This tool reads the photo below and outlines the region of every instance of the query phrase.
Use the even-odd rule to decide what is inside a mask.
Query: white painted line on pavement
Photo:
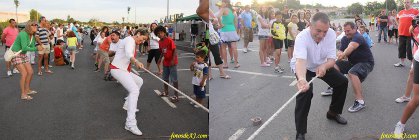
[[[282,78],[286,78],[295,79],[295,76],[282,76]]]
[[[288,86],[295,86],[297,84],[297,80],[296,79]]]
[[[255,75],[261,76],[274,77],[279,77],[279,75],[267,74],[262,73],[252,72],[237,70],[225,69],[225,71],[234,72],[246,74]],[[211,69],[218,70],[218,68],[217,68],[213,68]]]
[[[176,108],[176,107],[175,103],[174,105],[171,101],[170,102],[168,97],[161,97],[170,107],[175,108]],[[155,92],[158,96],[162,94],[161,93],[159,90],[154,90]]]
[[[190,69],[177,69],[177,71],[190,71]],[[139,71],[136,72],[143,73],[147,73],[144,71],[139,70]]]
[[[182,98],[183,99],[187,97],[183,96],[180,96],[177,98]],[[209,94],[206,94],[206,97],[209,97]]]
[[[238,129],[231,137],[230,136],[228,140],[236,140],[245,132],[246,128],[242,128]]]
[[[245,84],[246,83],[242,83],[241,85],[240,83],[240,86],[244,86]]]

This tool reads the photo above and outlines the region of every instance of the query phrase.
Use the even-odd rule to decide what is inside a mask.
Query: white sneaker
[[[41,69],[44,69],[44,66],[41,66]]]
[[[398,98],[395,100],[397,103],[409,102],[411,98],[409,97],[402,96]]]
[[[404,67],[404,66],[401,62],[399,62],[395,64],[394,63],[394,67]]]
[[[401,122],[398,122],[395,127],[394,134],[394,139],[402,139],[403,138],[403,134],[405,125],[400,123]]]
[[[52,68],[54,66],[50,65],[49,64],[49,68]]]
[[[131,132],[136,135],[141,136],[142,134],[143,133],[139,130],[137,126],[129,126],[125,125],[125,129]]]
[[[243,52],[246,53],[249,51],[247,49],[243,49]]]
[[[129,106],[127,104],[129,103],[125,102],[123,106],[123,109],[127,111],[128,110],[127,106]],[[140,109],[136,109],[136,112],[140,111],[138,110]]]
[[[13,70],[14,75],[16,73],[20,73],[19,72],[15,67]]]
[[[7,76],[12,76],[12,72],[11,71],[7,71]]]
[[[276,67],[275,68],[275,72],[278,73],[283,73],[284,71],[278,66]]]

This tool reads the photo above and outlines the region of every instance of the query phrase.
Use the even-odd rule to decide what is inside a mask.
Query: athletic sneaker
[[[20,72],[15,68],[14,67],[13,72],[15,74]]]
[[[367,106],[364,104],[359,103],[357,100],[353,103],[355,104],[347,110],[352,113],[359,111]]]
[[[132,126],[129,126],[125,125],[125,129],[131,132],[136,135],[141,136],[142,134],[142,133],[138,128],[136,125]]]
[[[270,67],[270,64],[264,63],[259,66],[263,67]]]
[[[12,72],[11,71],[7,71],[7,76],[12,76]]]
[[[399,62],[395,64],[394,63],[394,67],[404,67],[404,66],[401,62]]]
[[[322,92],[321,91],[321,95],[325,96],[329,96],[333,94],[333,88],[329,87],[328,87],[326,91]]]
[[[246,53],[249,51],[247,49],[243,49],[243,52]]]
[[[402,139],[405,125],[400,122],[398,122],[395,127],[394,132],[394,137],[395,135],[394,139]]]
[[[398,98],[395,100],[397,103],[409,102],[411,98],[409,97],[402,96]]]
[[[275,68],[275,72],[278,73],[283,73],[285,71],[281,70],[283,69],[278,66],[276,67]]]
[[[125,102],[123,106],[123,109],[127,111],[128,110],[127,107],[127,102]],[[140,111],[138,110],[140,109],[136,109],[136,112]]]

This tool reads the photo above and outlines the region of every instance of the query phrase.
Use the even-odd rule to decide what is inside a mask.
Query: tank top
[[[222,18],[222,24],[224,25],[222,29],[221,28],[221,32],[225,32],[236,31],[234,23],[234,17],[233,13],[231,9],[228,9],[229,11],[227,15],[223,15]]]

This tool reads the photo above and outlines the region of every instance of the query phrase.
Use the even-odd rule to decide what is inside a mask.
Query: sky
[[[115,21],[122,22],[122,17],[125,17],[125,22],[127,22],[127,15],[128,17],[127,7],[131,6],[130,14],[128,18],[130,22],[135,22],[135,18],[137,23],[150,23],[166,16],[167,10],[167,0],[19,0],[20,4],[18,8],[18,13],[29,13],[30,9],[35,9],[43,15],[49,20],[56,18],[67,20],[67,15],[69,15],[75,19],[86,22],[90,19],[93,18],[99,19],[100,21],[111,22]],[[180,13],[184,13],[184,16],[188,16],[194,14],[199,4],[199,0],[169,0],[169,15]],[[13,0],[0,0],[0,12],[15,12],[15,5]],[[137,19],[135,16],[135,10],[136,11]]]
[[[300,0],[301,4],[314,4],[319,3],[325,6],[330,6],[345,7],[357,2],[359,2],[364,5],[368,2],[378,1],[379,2],[383,2],[386,0]],[[241,1],[242,5],[251,4],[253,0],[230,0],[235,3],[236,2]],[[258,2],[272,1],[276,1],[274,0],[258,0]],[[419,0],[414,0],[417,1]]]

